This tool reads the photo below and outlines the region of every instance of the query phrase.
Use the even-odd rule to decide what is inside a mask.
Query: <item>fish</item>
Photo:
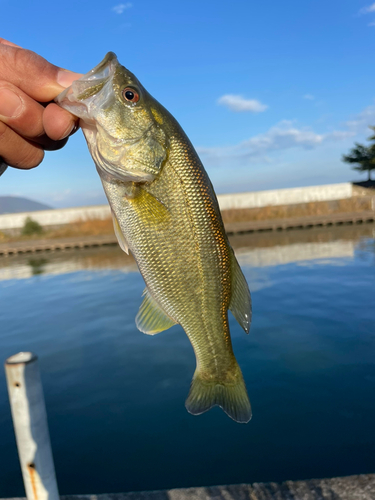
[[[226,235],[214,189],[194,147],[177,121],[159,102],[152,97],[133,74],[119,63],[115,54],[110,51],[96,67],[76,81],[56,98],[56,102],[63,108],[80,118],[80,124],[99,175],[112,212],[114,230],[121,248],[127,253],[131,250],[146,284],[141,305],[136,318],[136,325],[141,332],[152,336],[177,324],[181,325],[190,340],[196,357],[196,367],[185,406],[192,415],[199,415],[215,406],[221,407],[227,415],[237,422],[246,423],[251,419],[251,407],[242,373],[233,352],[228,319],[229,309],[245,332],[249,333],[251,318],[251,298],[248,285]]]

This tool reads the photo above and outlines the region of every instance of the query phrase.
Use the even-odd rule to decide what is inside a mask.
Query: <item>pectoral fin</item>
[[[111,210],[114,229],[114,231],[118,241],[120,247],[125,253],[129,254],[129,249],[128,244],[123,234],[117,219],[113,211]]]
[[[137,211],[140,217],[145,224],[160,224],[168,222],[170,219],[170,214],[168,209],[160,200],[140,186],[136,186],[132,197],[128,197],[129,201]]]
[[[136,317],[136,327],[142,332],[151,335],[158,333],[167,329],[176,324],[176,322],[166,315],[166,314],[151,296],[147,288],[143,291],[144,299]]]
[[[252,313],[251,308],[251,298],[249,289],[245,278],[234,254],[232,250],[231,263],[232,287],[232,293],[229,308],[240,325],[246,333],[249,333]]]

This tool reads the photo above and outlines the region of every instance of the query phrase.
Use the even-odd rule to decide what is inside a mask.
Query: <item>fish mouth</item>
[[[102,61],[90,71],[74,82],[66,89],[55,98],[55,102],[61,107],[76,116],[80,118],[87,124],[93,124],[93,120],[91,111],[91,107],[97,93],[103,89],[107,83],[111,82],[119,63],[116,55],[112,52],[108,52]]]
[[[135,147],[148,136],[149,128],[139,137],[129,139],[114,137],[106,129],[106,119],[101,123],[105,111],[111,109],[116,99],[113,87],[113,82],[121,66],[113,52],[108,52],[102,61],[90,71],[74,82],[55,98],[55,102],[61,107],[79,118],[81,127],[86,139],[92,157],[96,165],[100,176],[107,179],[113,178],[125,182],[151,182],[155,177],[156,173],[143,171],[140,166],[138,170],[133,164],[131,169],[126,167],[126,160],[123,164],[124,157],[129,154],[128,150]],[[100,145],[103,138],[104,145],[102,150]]]

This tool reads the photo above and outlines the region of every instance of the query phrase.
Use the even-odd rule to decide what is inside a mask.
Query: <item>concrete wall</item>
[[[221,210],[237,208],[251,208],[267,206],[283,205],[334,200],[349,198],[353,196],[353,187],[351,183],[336,184],[306,187],[263,191],[242,193],[235,194],[219,195],[218,199]]]
[[[343,183],[339,184],[317,186],[253,192],[219,195],[218,199],[221,210],[241,208],[250,208],[274,205],[282,205],[334,200],[349,198],[353,196],[353,187],[351,183]],[[77,220],[98,219],[104,219],[110,216],[110,210],[108,205],[71,208],[0,215],[0,230],[7,230],[22,228],[24,224],[26,217],[30,217],[44,226],[51,226],[70,223]]]
[[[0,230],[14,229],[23,227],[26,218],[29,217],[36,221],[43,226],[50,226],[66,224],[77,220],[100,219],[105,219],[110,217],[110,209],[108,205],[101,205],[97,206],[81,207],[73,208],[37,211],[12,214],[6,214],[0,215]]]

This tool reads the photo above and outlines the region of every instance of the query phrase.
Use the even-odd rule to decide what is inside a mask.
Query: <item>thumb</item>
[[[58,67],[50,63],[45,59],[33,52],[16,46],[10,42],[0,39],[0,79],[12,83],[23,91],[32,98],[40,102],[48,102],[55,98],[62,90],[70,85],[75,80],[81,77],[82,75]]]

